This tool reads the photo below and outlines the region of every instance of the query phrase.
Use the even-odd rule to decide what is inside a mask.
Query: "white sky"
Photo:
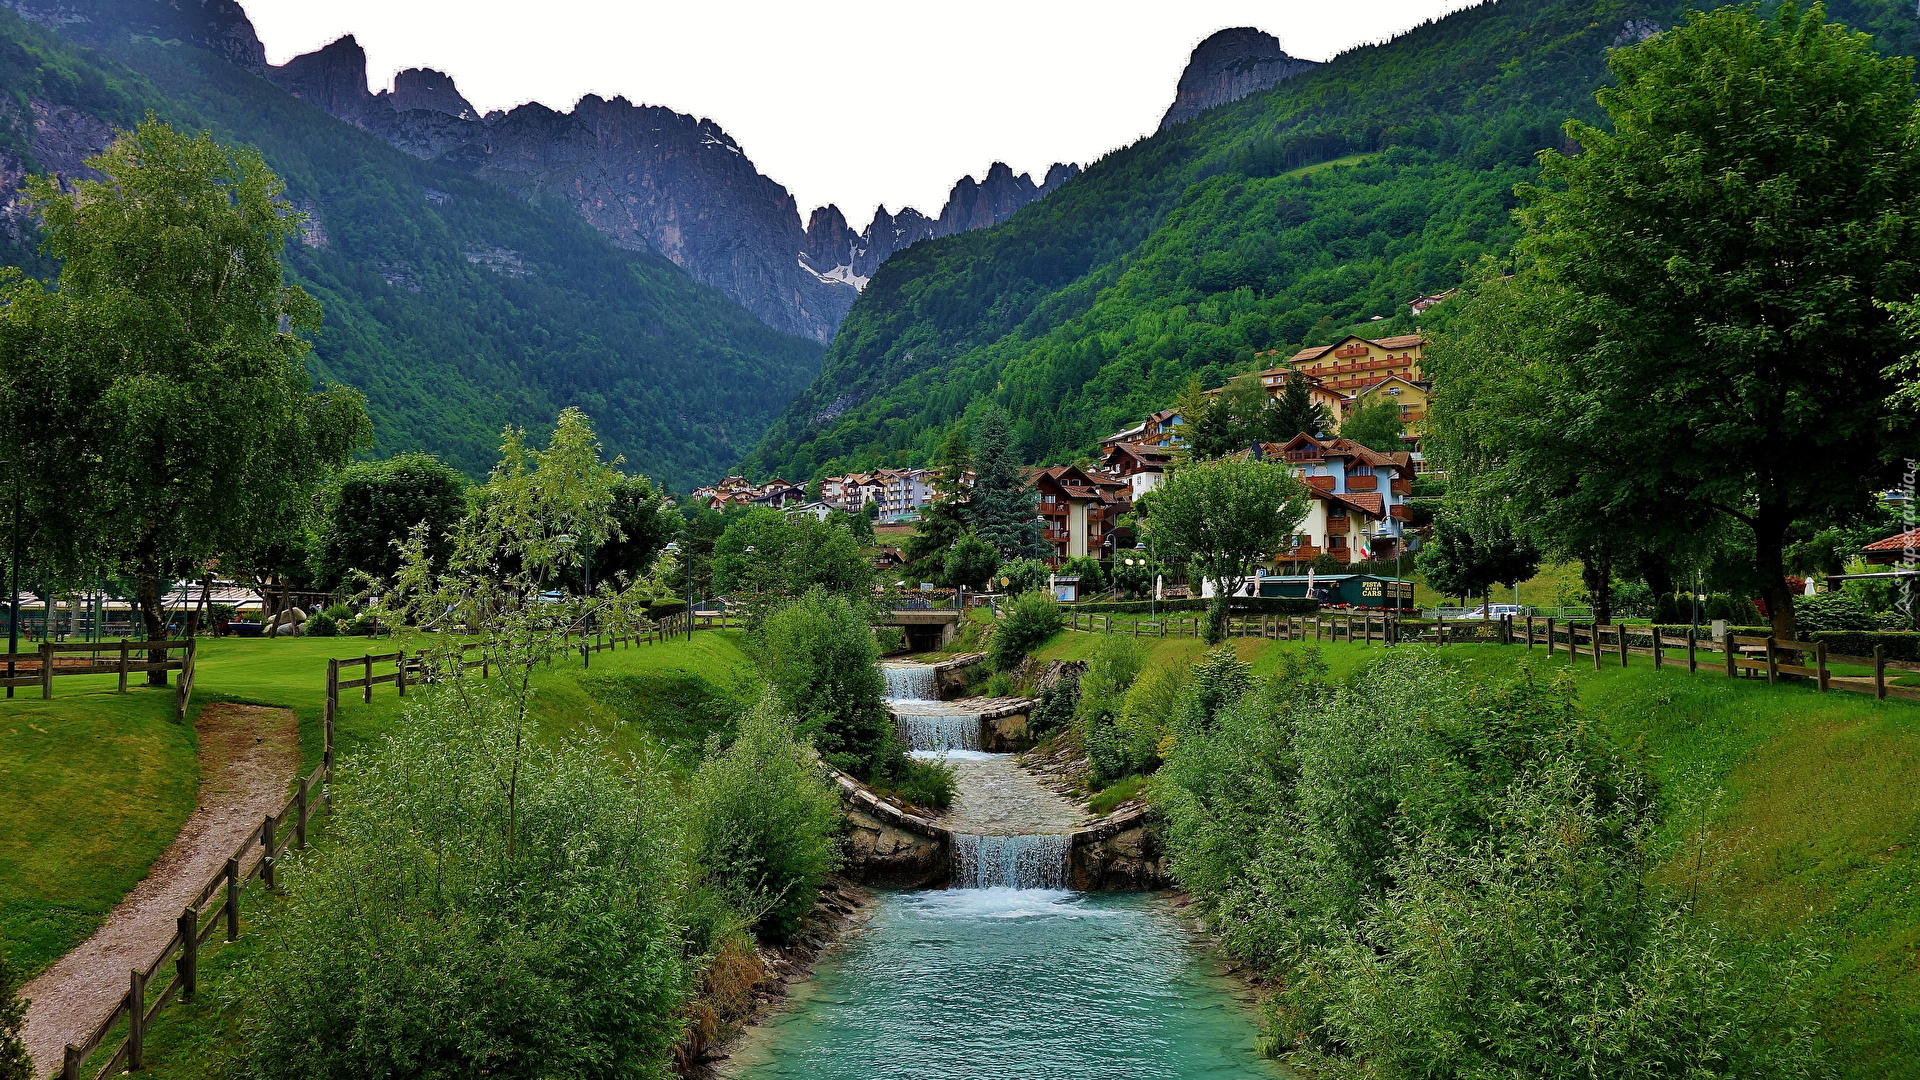
[[[512,0],[241,0],[276,65],[351,32],[367,52],[373,90],[389,86],[396,71],[415,66],[446,70],[472,104],[486,112],[536,100],[563,111],[589,92],[711,118],[736,138],[759,169],[794,192],[803,221],[812,207],[836,201],[857,229],[866,226],[877,203],[937,213],[954,181],[1001,159],[1038,180],[1053,161],[1087,162],[1155,130],[1193,46],[1216,29],[1249,24],[1274,34],[1291,54],[1322,61],[1355,44],[1382,40],[1471,0],[1168,0],[1164,2],[1061,0],[976,0],[965,5],[848,0],[832,4],[769,3],[762,0]]]

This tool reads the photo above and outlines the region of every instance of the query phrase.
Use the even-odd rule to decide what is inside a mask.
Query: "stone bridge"
[[[880,625],[901,627],[905,633],[909,651],[918,652],[936,651],[951,643],[958,632],[961,614],[958,610],[924,609],[907,609],[886,612],[879,621]]]

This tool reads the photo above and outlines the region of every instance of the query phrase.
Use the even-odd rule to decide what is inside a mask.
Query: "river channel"
[[[955,886],[948,889],[886,892],[864,930],[818,967],[813,982],[796,987],[796,1001],[737,1051],[727,1072],[744,1080],[936,1080],[1189,1080],[1193,1078],[1274,1078],[1284,1074],[1256,1054],[1253,1013],[1236,985],[1216,974],[1164,897],[1138,893],[1080,893],[1064,889],[1068,833],[1085,819],[1077,807],[1046,789],[1005,755],[980,753],[964,714],[931,699],[931,680],[891,665],[887,675],[903,734],[921,755],[944,754],[955,766],[959,793],[943,824],[954,831]]]

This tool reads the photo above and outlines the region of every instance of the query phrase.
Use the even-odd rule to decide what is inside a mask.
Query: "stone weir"
[[[841,789],[851,828],[845,873],[864,884],[885,887],[920,888],[946,885],[955,880],[958,847],[971,853],[979,844],[978,833],[956,833],[937,819],[925,816],[880,796],[849,775],[833,769],[833,777]],[[1164,857],[1151,826],[1151,807],[1138,802],[1064,832],[1066,850],[1065,884],[1076,891],[1161,889],[1169,884]]]

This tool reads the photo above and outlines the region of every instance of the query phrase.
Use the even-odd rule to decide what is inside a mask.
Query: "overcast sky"
[[[485,112],[536,100],[564,111],[586,93],[616,96],[713,119],[738,140],[757,167],[795,193],[803,220],[813,206],[835,201],[857,228],[866,225],[877,203],[937,214],[953,181],[1001,159],[1038,180],[1054,160],[1087,163],[1156,129],[1193,45],[1217,29],[1248,24],[1273,33],[1293,55],[1322,60],[1359,43],[1382,40],[1470,0],[1166,0],[1160,3],[1069,0],[979,0],[962,5],[858,0],[810,4],[748,0],[242,0],[275,64],[352,32],[367,53],[373,90],[389,87],[394,72],[416,66],[446,70],[473,104]]]

